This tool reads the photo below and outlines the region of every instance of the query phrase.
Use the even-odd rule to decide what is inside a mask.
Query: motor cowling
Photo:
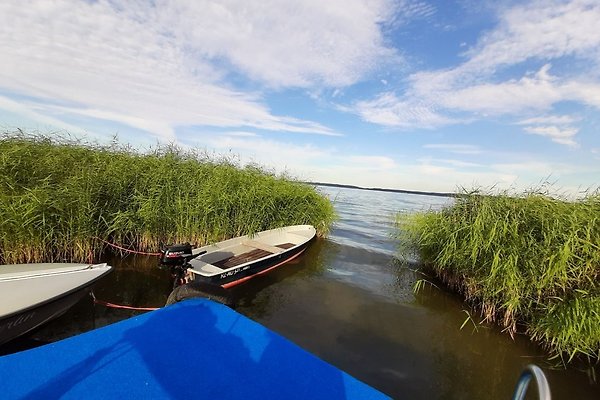
[[[160,263],[164,265],[171,266],[183,266],[190,260],[195,257],[192,253],[192,247],[190,243],[186,243],[182,244],[177,244],[169,246],[162,251]]]

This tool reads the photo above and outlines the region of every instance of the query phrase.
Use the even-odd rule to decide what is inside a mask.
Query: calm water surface
[[[600,399],[600,385],[591,383],[585,373],[574,370],[551,370],[540,349],[521,336],[512,339],[495,328],[471,325],[460,330],[468,308],[455,296],[431,285],[415,295],[412,288],[419,275],[411,268],[394,261],[396,249],[390,235],[393,231],[393,216],[398,211],[416,211],[442,207],[450,203],[451,199],[427,196],[321,187],[321,191],[333,200],[340,218],[328,238],[314,242],[300,259],[234,289],[234,294],[239,300],[238,311],[288,338],[306,349],[394,398],[419,399],[509,399],[522,368],[531,362],[545,368],[554,399]],[[94,292],[99,299],[142,306],[162,306],[170,291],[169,274],[156,267],[156,259],[147,256],[106,259],[117,269],[96,286]],[[135,312],[94,307],[88,298],[61,317],[25,340],[53,341],[133,316]],[[168,341],[168,326],[164,337]]]

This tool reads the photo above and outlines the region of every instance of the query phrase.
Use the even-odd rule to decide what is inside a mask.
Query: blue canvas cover
[[[193,299],[61,341],[23,352],[0,357],[0,396],[4,399],[24,398],[29,399],[88,399],[92,398],[113,399],[295,399],[380,399],[388,397],[302,349],[279,335],[223,305],[204,299]]]

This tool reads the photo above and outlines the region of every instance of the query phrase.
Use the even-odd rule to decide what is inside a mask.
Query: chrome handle
[[[523,400],[525,397],[529,383],[532,377],[534,377],[537,385],[539,400],[551,400],[550,388],[544,372],[538,366],[531,364],[526,366],[519,379],[513,396],[513,400]]]

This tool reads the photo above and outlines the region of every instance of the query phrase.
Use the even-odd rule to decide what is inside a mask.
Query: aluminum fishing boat
[[[191,281],[204,282],[228,288],[244,282],[258,275],[264,274],[285,263],[299,256],[316,236],[316,229],[310,225],[296,225],[282,228],[278,228],[227,240],[193,250],[189,244],[171,246],[163,252],[162,263],[173,267],[179,271],[179,277],[186,277],[182,283]]]
[[[112,267],[105,264],[45,263],[38,264],[17,264],[0,266],[0,345],[20,336],[61,315],[88,293],[93,283],[110,272]]]

